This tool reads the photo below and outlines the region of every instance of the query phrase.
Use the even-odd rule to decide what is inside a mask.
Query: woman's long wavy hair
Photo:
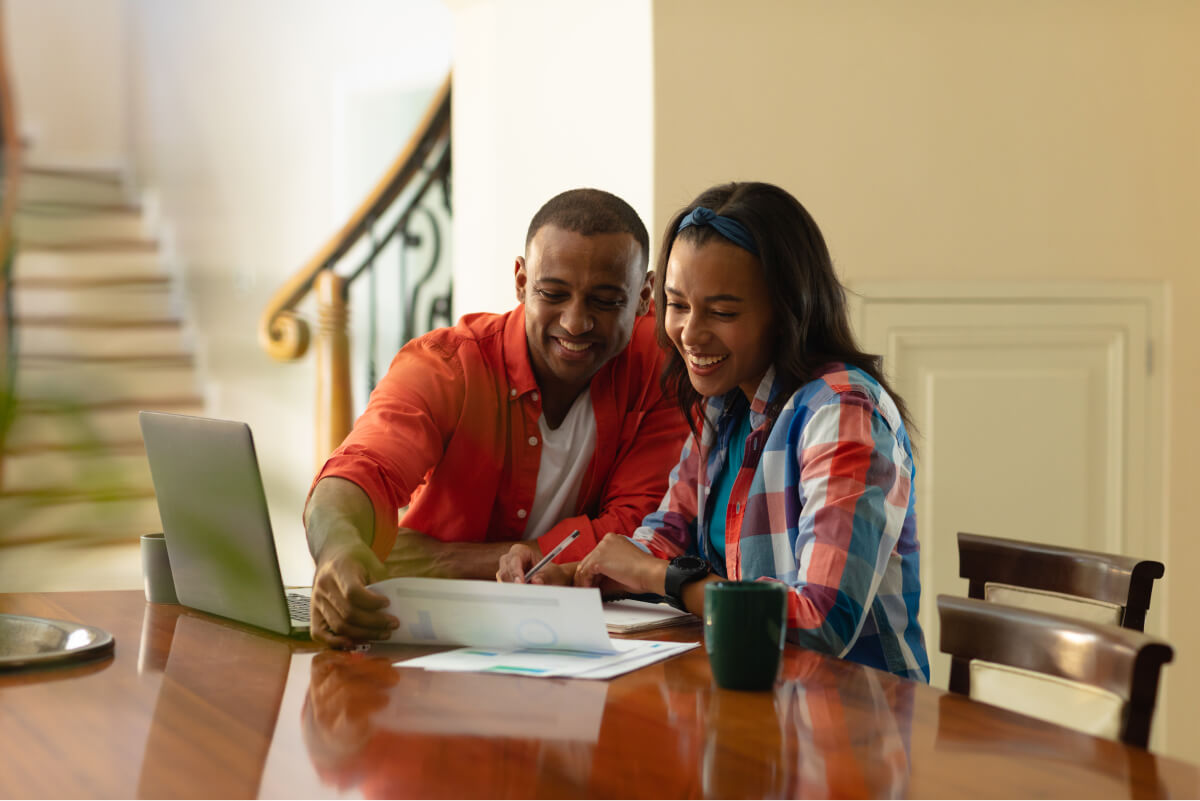
[[[658,342],[670,354],[661,380],[665,392],[674,395],[694,434],[699,438],[702,397],[693,387],[684,361],[665,331],[667,265],[674,242],[680,238],[698,248],[719,235],[711,226],[691,226],[677,233],[680,220],[700,205],[739,222],[749,231],[756,245],[775,319],[776,347],[772,360],[781,389],[766,413],[773,420],[795,391],[810,380],[819,368],[831,362],[842,362],[860,368],[881,384],[895,402],[907,426],[912,429],[907,407],[885,378],[880,357],[860,351],[850,327],[844,287],[837,278],[824,238],[812,217],[794,197],[775,185],[758,182],[720,184],[703,192],[668,222],[659,253],[654,291]],[[741,393],[736,386],[730,393]]]

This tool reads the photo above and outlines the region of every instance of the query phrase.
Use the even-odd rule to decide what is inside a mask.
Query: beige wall
[[[1200,389],[1196,347],[1200,337],[1200,200],[1200,5],[1186,0],[1081,0],[982,2],[923,0],[905,3],[747,0],[735,5],[715,0],[657,0],[654,5],[655,145],[655,226],[711,182],[752,179],[777,182],[799,197],[821,225],[843,278],[850,283],[878,279],[1162,280],[1167,287],[1165,508],[1167,577],[1154,598],[1168,607],[1166,636],[1177,650],[1167,673],[1174,713],[1167,718],[1167,752],[1200,762],[1200,720],[1182,710],[1200,710],[1200,688],[1192,679],[1200,662],[1200,633],[1192,612],[1200,603],[1200,586],[1188,573],[1200,560],[1200,540],[1191,531],[1200,514],[1200,422],[1196,414]]]
[[[650,0],[613,0],[601,4],[544,0],[450,0],[454,18],[453,183],[454,209],[455,313],[508,310],[516,304],[512,264],[523,251],[525,234],[531,217],[545,201],[562,190],[591,185],[614,192],[628,201],[649,225],[653,201],[653,98]]]

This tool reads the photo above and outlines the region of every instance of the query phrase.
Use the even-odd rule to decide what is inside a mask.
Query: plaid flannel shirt
[[[857,368],[834,362],[794,393],[771,426],[764,412],[778,391],[773,367],[765,375],[750,406],[752,430],[727,504],[725,575],[730,578],[780,580],[788,585],[788,639],[800,645],[921,681],[929,681],[928,659],[918,619],[920,584],[911,445],[898,409],[879,383]],[[708,420],[697,449],[695,436],[686,441],[659,509],[645,518],[632,537],[661,559],[685,552],[699,553],[720,568],[720,559],[707,538],[713,484],[726,460],[736,417],[726,414],[726,398],[709,398],[703,410]]]

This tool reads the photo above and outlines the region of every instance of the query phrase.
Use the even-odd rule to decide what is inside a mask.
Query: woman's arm
[[[800,506],[794,552],[799,572],[792,584],[788,603],[789,639],[804,646],[841,656],[854,644],[889,569],[907,514],[911,484],[911,459],[866,392],[852,390],[839,393],[836,399],[820,407],[806,423],[797,444]]]

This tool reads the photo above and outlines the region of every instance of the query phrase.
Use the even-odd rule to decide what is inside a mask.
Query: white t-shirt
[[[542,448],[535,496],[524,538],[533,539],[539,537],[564,518],[573,516],[583,475],[593,455],[596,438],[596,426],[589,388],[577,397],[558,429],[549,428],[544,413],[538,421],[542,439]]]

